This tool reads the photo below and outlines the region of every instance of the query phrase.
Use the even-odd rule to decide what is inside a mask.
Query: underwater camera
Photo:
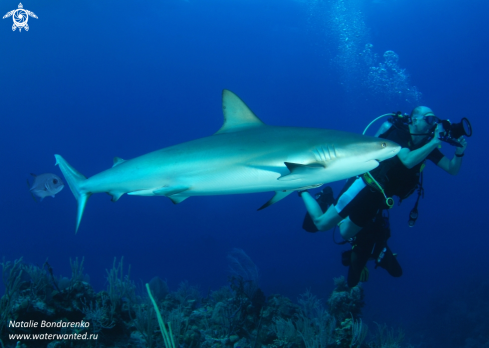
[[[452,123],[448,120],[441,120],[440,122],[446,132],[440,133],[440,140],[444,141],[448,143],[453,146],[462,147],[461,143],[457,139],[462,136],[470,137],[472,134],[472,128],[470,123],[468,119],[464,117],[459,123]]]

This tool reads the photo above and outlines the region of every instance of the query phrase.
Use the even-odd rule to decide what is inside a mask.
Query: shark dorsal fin
[[[224,118],[224,124],[215,134],[227,133],[240,131],[251,128],[265,126],[265,125],[248,107],[237,95],[230,91],[225,89],[222,93],[222,106]]]
[[[113,166],[111,167],[114,167],[124,162],[125,162],[125,160],[119,157],[114,157],[113,162]]]

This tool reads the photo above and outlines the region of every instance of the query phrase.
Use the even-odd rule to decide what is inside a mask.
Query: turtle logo
[[[13,23],[12,30],[14,31],[18,28],[20,33],[22,28],[24,28],[27,32],[29,29],[29,27],[27,23],[28,21],[28,17],[30,16],[37,19],[38,17],[33,12],[23,9],[23,5],[19,2],[18,9],[10,11],[5,16],[4,14],[3,19],[7,18],[11,16],[13,17]]]

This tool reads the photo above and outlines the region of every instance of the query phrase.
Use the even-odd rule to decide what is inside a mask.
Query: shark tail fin
[[[63,158],[59,155],[55,155],[56,161],[56,165],[60,165],[59,166],[74,196],[78,203],[77,215],[76,222],[76,229],[75,233],[77,232],[80,224],[87,201],[91,194],[92,193],[84,191],[81,187],[82,182],[87,178],[79,172],[74,168]]]

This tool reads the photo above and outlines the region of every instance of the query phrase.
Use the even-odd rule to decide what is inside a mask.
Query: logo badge
[[[18,28],[20,33],[22,28],[24,28],[27,32],[29,29],[29,27],[27,23],[28,21],[28,17],[30,16],[37,19],[38,17],[33,12],[23,9],[23,5],[19,2],[18,9],[10,11],[5,16],[4,14],[3,19],[7,18],[11,16],[13,17],[13,23],[12,30],[14,31]]]

